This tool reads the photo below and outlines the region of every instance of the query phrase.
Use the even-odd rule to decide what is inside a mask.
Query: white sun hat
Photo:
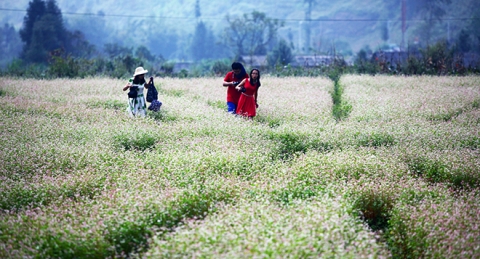
[[[148,70],[146,70],[142,67],[137,67],[135,70],[135,72],[133,76],[135,77],[135,76],[148,73]]]

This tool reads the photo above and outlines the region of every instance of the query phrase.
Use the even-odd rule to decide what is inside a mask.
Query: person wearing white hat
[[[150,78],[150,81],[147,85],[145,78],[145,74],[149,72],[142,67],[137,67],[132,77],[123,89],[123,91],[130,89],[128,96],[129,96],[128,101],[128,106],[127,111],[131,117],[135,116],[146,117],[146,102],[143,94],[144,88],[148,88],[151,83],[152,85],[153,78]]]

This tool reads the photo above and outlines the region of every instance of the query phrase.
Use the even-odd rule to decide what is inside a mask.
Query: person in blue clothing
[[[227,88],[227,111],[230,113],[235,114],[240,96],[241,92],[235,88],[238,84],[248,77],[248,75],[244,67],[241,63],[237,62],[233,62],[231,66],[232,70],[227,73],[224,79],[223,86]]]

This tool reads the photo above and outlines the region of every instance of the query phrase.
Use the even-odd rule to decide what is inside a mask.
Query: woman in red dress
[[[236,111],[236,114],[252,118],[256,115],[256,108],[258,108],[257,98],[258,96],[258,89],[261,85],[260,80],[260,71],[255,68],[251,70],[249,78],[243,80],[236,88],[237,90],[241,92]]]

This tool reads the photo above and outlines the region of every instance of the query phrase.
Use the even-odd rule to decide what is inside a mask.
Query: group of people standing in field
[[[256,117],[256,110],[258,107],[257,96],[258,98],[258,89],[261,85],[260,80],[260,71],[255,68],[251,70],[249,76],[240,62],[234,62],[232,65],[232,71],[227,73],[224,79],[223,86],[227,87],[227,110],[229,113],[236,114],[251,118]]]
[[[232,114],[240,115],[245,117],[252,118],[256,116],[256,110],[258,107],[257,96],[258,98],[258,89],[261,85],[260,80],[260,71],[254,67],[248,75],[242,63],[237,62],[233,62],[231,66],[232,70],[225,75],[223,86],[227,88],[227,111]],[[127,111],[131,117],[136,116],[145,117],[147,109],[146,101],[152,102],[148,109],[154,111],[158,111],[162,103],[158,101],[158,95],[153,82],[153,77],[147,82],[144,76],[149,72],[142,67],[137,67],[133,76],[123,88],[123,91],[130,90],[128,94],[128,106]],[[144,96],[144,89],[147,89],[147,101]]]

